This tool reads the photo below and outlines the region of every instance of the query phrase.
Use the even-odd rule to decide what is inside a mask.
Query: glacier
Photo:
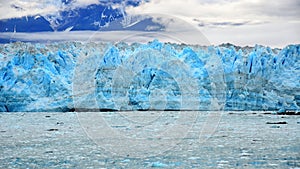
[[[9,112],[56,111],[60,112],[79,111],[142,110],[269,110],[282,112],[291,110],[300,111],[300,44],[289,45],[281,49],[257,45],[253,47],[241,47],[230,44],[224,44],[217,46],[205,46],[169,43],[165,43],[155,40],[146,44],[136,43],[129,44],[122,42],[117,43],[101,42],[74,42],[36,43],[17,42],[0,45],[0,112]]]

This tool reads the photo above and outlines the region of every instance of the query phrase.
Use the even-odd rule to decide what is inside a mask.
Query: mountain
[[[129,0],[125,1],[117,0],[110,1],[104,0],[106,1],[99,0],[99,3],[95,4],[91,4],[86,6],[78,6],[76,0],[62,0],[60,1],[47,2],[50,3],[55,3],[59,8],[58,12],[40,15],[29,16],[25,16],[18,18],[14,18],[4,19],[0,20],[0,32],[38,32],[61,31],[94,30],[98,30],[102,27],[109,24],[111,22],[121,18],[126,14],[123,8],[126,6],[137,6],[143,1],[139,0]],[[11,5],[11,8],[22,10],[23,6]],[[42,4],[45,6],[48,4]],[[117,4],[120,7],[116,7]]]
[[[119,9],[114,9],[110,6],[107,6],[99,4],[93,4],[83,8],[76,8],[71,10],[67,10],[61,11],[55,15],[47,15],[43,16],[39,15],[22,17],[23,18],[14,18],[10,19],[0,20],[0,32],[34,32],[55,31],[64,31],[68,29],[68,28],[73,31],[80,30],[99,30],[100,27],[105,25],[110,22],[123,16]]]

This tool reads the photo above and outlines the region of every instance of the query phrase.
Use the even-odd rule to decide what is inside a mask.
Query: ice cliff
[[[0,45],[0,111],[4,112],[17,111],[64,111],[85,110],[148,110],[152,109],[185,110],[273,110],[279,111],[292,110],[300,110],[300,45],[290,45],[282,49],[275,49],[258,45],[254,47],[239,47],[229,44],[217,46],[190,46],[183,44],[162,43],[158,41],[154,41],[147,44],[102,43],[61,42],[48,44],[32,43],[24,43],[20,42]]]

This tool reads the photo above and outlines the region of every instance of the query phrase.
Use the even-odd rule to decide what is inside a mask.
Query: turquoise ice
[[[0,112],[17,111],[72,111],[78,108],[108,110],[154,110],[159,109],[178,110],[182,109],[185,89],[194,84],[197,90],[187,93],[189,97],[192,110],[210,110],[213,98],[221,97],[217,100],[223,110],[274,110],[278,111],[299,110],[300,104],[300,45],[289,45],[282,49],[275,49],[259,45],[252,47],[240,47],[229,44],[208,47],[202,46],[179,44],[163,43],[155,40],[147,44],[103,43],[61,42],[49,44],[31,43],[20,42],[0,45]],[[93,83],[95,88],[92,93],[85,95],[84,91],[74,94],[74,80],[78,81]],[[82,65],[92,65],[96,67],[96,71],[88,73],[88,79],[73,72]],[[128,74],[127,81],[122,75],[122,71],[135,70],[135,61],[146,62],[138,64],[144,66],[132,75]],[[74,104],[74,97],[84,100],[94,98],[97,104],[92,106],[87,103]],[[193,81],[192,85],[188,78],[180,79],[179,70]],[[152,61],[151,65],[147,65],[146,54]],[[118,101],[118,97],[123,98],[124,102]],[[123,77],[127,84],[121,84]],[[178,64],[178,68],[170,63]],[[87,81],[93,77],[93,82]],[[182,65],[188,66],[181,69]],[[221,82],[225,85],[218,86]],[[94,56],[99,59],[93,60]],[[216,59],[212,60],[213,55]]]

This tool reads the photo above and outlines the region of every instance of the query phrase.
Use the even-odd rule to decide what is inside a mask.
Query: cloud
[[[251,13],[257,16],[266,16],[270,18],[295,19],[299,20],[300,12],[299,10],[300,6],[300,1],[296,0],[283,0],[285,1],[278,0],[272,1],[272,2],[264,0],[258,0],[260,1],[255,0],[257,1],[251,1],[244,3],[240,4],[241,8],[245,9],[245,12]]]
[[[102,41],[115,43],[120,41],[130,43],[140,42],[141,43],[146,43],[155,39],[164,42],[183,43],[187,44],[204,45],[210,45],[210,43],[202,33],[198,31],[198,32],[192,29],[187,30],[181,30],[181,32],[171,31],[140,31],[132,30],[110,31],[78,31],[70,32],[66,31],[62,32],[42,32],[30,33],[12,32],[8,32],[0,33],[0,40],[16,41],[39,42],[45,42],[68,41],[77,41],[88,42],[92,41],[97,42]]]
[[[299,44],[300,35],[298,29],[300,23],[292,23],[287,25],[280,23],[267,23],[263,25],[254,25],[246,27],[233,27],[230,29],[217,28],[209,29],[205,29],[200,32],[191,31],[182,33],[178,32],[152,32],[130,31],[106,31],[102,32],[98,31],[86,31],[64,32],[53,32],[31,33],[0,33],[0,39],[8,39],[26,41],[46,42],[57,41],[79,41],[88,42],[92,41],[99,42],[97,41],[117,42],[122,41],[130,43],[138,42],[145,43],[154,39],[158,39],[163,42],[186,43],[188,44],[217,45],[228,42],[240,46],[254,46],[255,44],[259,44],[267,46],[282,48],[289,44]]]
[[[55,12],[62,8],[62,4],[58,3],[49,3],[47,4],[43,2],[43,0],[17,0],[13,0],[9,1],[1,2],[0,9],[0,19],[4,19],[17,18],[25,16],[31,16],[39,14],[46,14]]]
[[[213,22],[212,25],[219,26],[240,26],[245,25],[249,22]]]
[[[250,20],[241,22],[237,21],[237,22],[226,21],[214,22],[208,22],[202,21],[198,19],[194,19],[193,21],[198,22],[198,26],[201,27],[226,27],[243,26],[256,25],[268,23],[269,22],[265,22],[251,21]]]
[[[279,0],[270,2],[265,0],[215,0],[211,1],[207,0],[153,0],[147,3],[144,3],[136,7],[128,7],[126,11],[130,14],[138,14],[149,13],[166,14],[175,16],[191,20],[195,18],[210,22],[219,22],[220,20],[224,20],[230,22],[243,22],[251,20],[252,21],[259,21],[282,20],[299,20],[299,10],[300,4],[298,0],[287,0],[283,1]]]
[[[180,18],[182,19],[192,26],[197,26],[202,33],[209,39],[212,44],[217,44],[229,42],[239,45],[246,45],[263,44],[277,47],[281,47],[291,43],[300,43],[300,32],[298,28],[300,27],[300,0],[276,0],[272,1],[262,0],[184,0],[153,0],[148,3],[144,3],[136,7],[127,7],[126,11],[129,15],[142,14],[162,14]]]
[[[300,27],[300,23],[295,22],[287,23],[283,21],[279,21],[275,22],[271,22],[263,24],[251,25],[238,26],[230,27],[222,27],[204,28],[200,30],[207,38],[212,44],[230,43],[241,46],[253,46],[257,44],[268,46],[281,48],[289,44],[300,44],[300,33],[298,28]]]
[[[73,4],[76,6],[76,5],[80,7],[85,6],[87,6],[91,4],[99,4],[100,3],[99,0],[75,0],[77,1]]]
[[[9,0],[11,1],[6,1],[0,2],[0,19],[3,19],[18,18],[26,16],[43,15],[54,15],[63,10],[87,6],[91,4],[97,4],[101,3],[97,0],[67,0],[63,1],[59,0]]]

